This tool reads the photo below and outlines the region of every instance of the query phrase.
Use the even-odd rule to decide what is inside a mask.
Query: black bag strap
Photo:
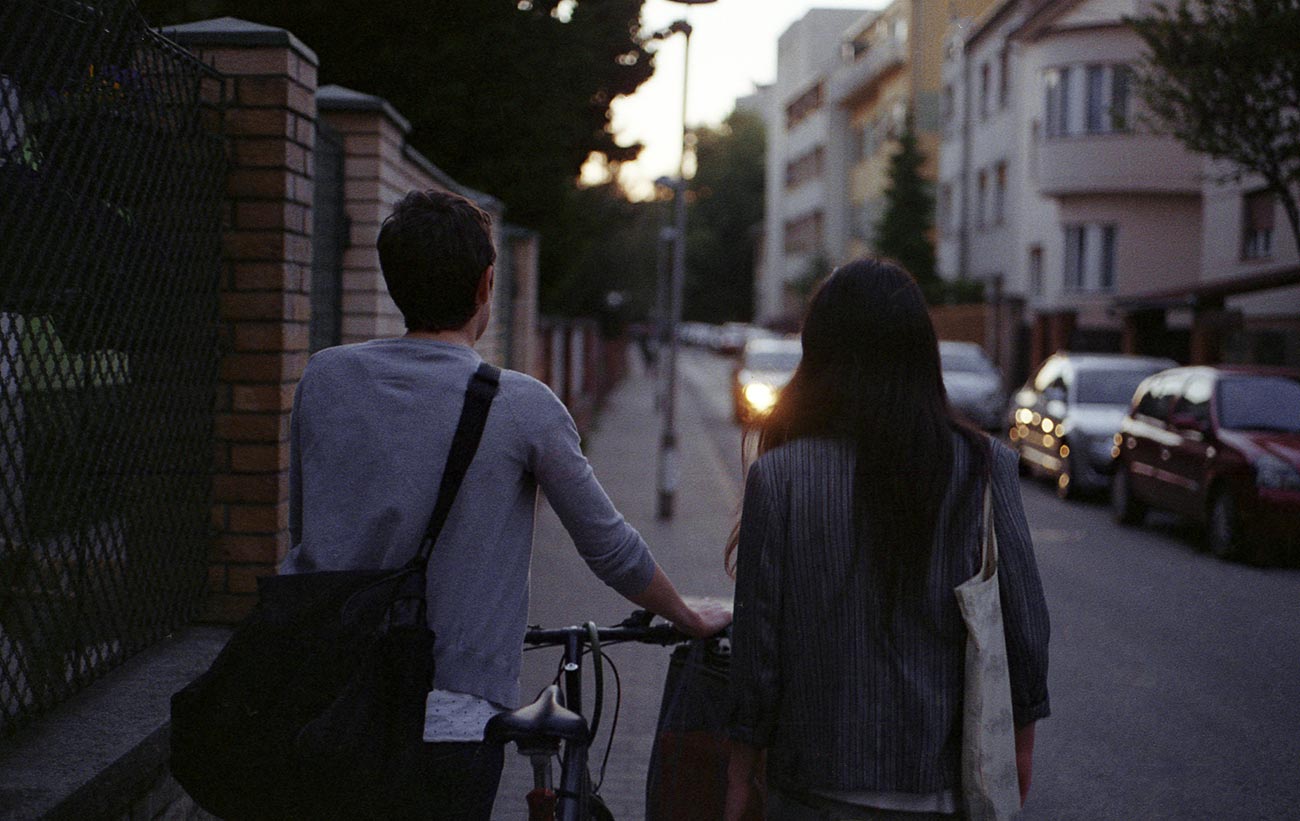
[[[419,550],[408,566],[425,570],[433,548],[448,516],[459,489],[478,448],[491,405],[499,387],[500,370],[486,362],[482,362],[469,381],[463,406],[447,459],[437,498]]]

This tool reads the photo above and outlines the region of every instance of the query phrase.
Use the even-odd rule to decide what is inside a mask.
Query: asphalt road
[[[1196,549],[1196,531],[1171,519],[1156,519],[1140,530],[1117,526],[1101,503],[1060,502],[1046,485],[1025,479],[1021,490],[1052,618],[1050,687],[1053,715],[1038,726],[1033,789],[1022,817],[1028,821],[1074,819],[1300,819],[1300,570],[1223,563]],[[623,711],[605,792],[620,819],[641,818],[640,800],[667,656],[646,647],[617,651],[625,689]],[[716,547],[724,537],[725,516],[706,519],[684,515],[668,530],[654,534],[651,513],[626,509],[653,495],[653,453],[624,456],[628,473],[605,484],[677,579],[700,577],[703,592],[725,595],[727,581],[717,574]],[[718,500],[738,494],[741,471],[741,436],[730,418],[727,360],[691,350],[683,356],[681,414],[688,447],[713,449],[714,479],[735,484],[719,490]],[[567,601],[534,601],[533,611],[547,624],[578,608],[613,621],[626,610],[617,596],[585,585]],[[528,776],[521,762],[509,762],[496,818],[523,817],[514,807]],[[566,550],[534,563],[534,588],[541,575],[573,579],[585,574]],[[558,653],[530,654],[525,671],[525,690],[553,674]],[[539,520],[539,556],[546,542],[563,538],[545,514]],[[597,458],[616,436],[606,436],[592,457],[603,480],[608,472]],[[679,554],[661,553],[661,545],[683,545]]]

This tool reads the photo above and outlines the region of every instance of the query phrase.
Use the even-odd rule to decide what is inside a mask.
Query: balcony
[[[839,67],[831,77],[828,96],[832,105],[841,105],[854,98],[867,93],[891,70],[903,66],[908,58],[906,44],[893,38],[884,38],[879,42],[872,44],[868,50],[854,62]]]
[[[1141,133],[1114,133],[1048,138],[1039,142],[1037,177],[1040,193],[1047,196],[1118,193],[1197,194],[1201,192],[1203,159],[1184,148],[1171,138]]]

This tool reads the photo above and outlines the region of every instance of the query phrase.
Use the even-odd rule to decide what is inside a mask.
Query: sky
[[[756,84],[768,84],[775,78],[777,43],[780,34],[810,8],[881,8],[887,0],[722,0],[706,5],[686,5],[665,0],[646,0],[641,18],[646,31],[661,30],[677,19],[686,19],[692,26],[687,120],[693,125],[720,123],[732,109],[736,99],[752,92]],[[677,35],[657,44],[656,72],[634,95],[616,100],[612,107],[614,132],[621,145],[640,141],[646,146],[637,161],[623,166],[619,179],[635,198],[650,195],[655,178],[676,175],[681,143],[683,36]],[[584,176],[591,179],[600,173],[589,168]]]

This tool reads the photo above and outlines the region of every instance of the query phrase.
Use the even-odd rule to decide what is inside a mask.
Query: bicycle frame
[[[534,789],[528,796],[530,821],[591,821],[593,807],[603,808],[602,804],[593,801],[588,766],[591,741],[600,723],[603,695],[603,675],[601,647],[604,642],[634,642],[666,646],[683,642],[690,639],[668,624],[650,625],[651,614],[639,611],[618,626],[599,628],[589,621],[586,625],[552,629],[529,628],[524,642],[534,647],[562,646],[561,674],[565,708],[578,715],[589,728],[582,740],[564,740],[559,789],[551,793],[549,780],[551,754],[558,749],[560,738],[552,738],[553,743],[537,749],[520,748],[519,752],[531,757],[534,769]],[[587,647],[591,648],[595,665],[596,697],[590,723],[582,712],[582,660]]]

